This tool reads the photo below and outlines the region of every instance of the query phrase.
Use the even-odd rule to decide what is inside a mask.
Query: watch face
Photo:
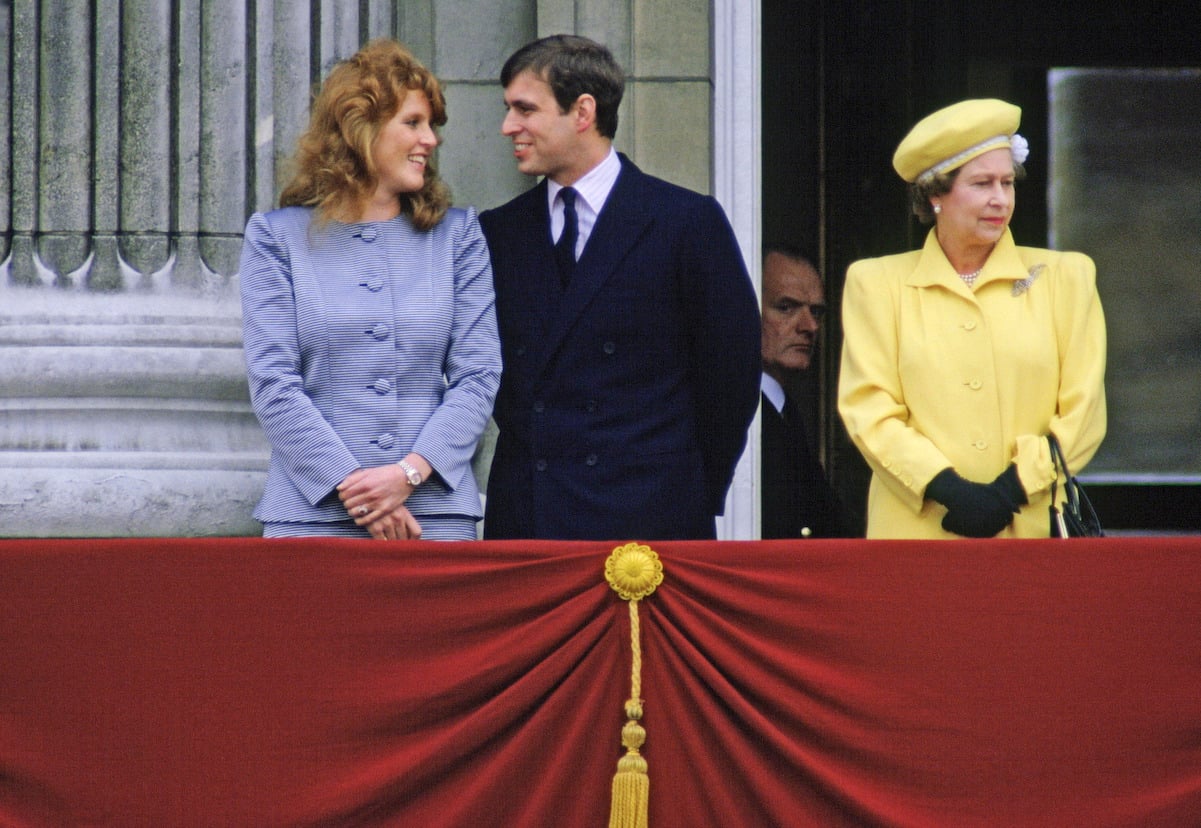
[[[422,481],[421,473],[414,467],[403,461],[398,462],[411,486],[417,487]]]

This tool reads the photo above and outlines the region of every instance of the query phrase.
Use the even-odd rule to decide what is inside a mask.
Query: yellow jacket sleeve
[[[938,472],[953,464],[928,436],[913,427],[900,372],[899,294],[905,284],[889,272],[906,265],[891,258],[856,261],[848,270],[842,308],[844,334],[838,404],[850,437],[866,459],[876,478],[915,513],[922,508],[925,487]]]

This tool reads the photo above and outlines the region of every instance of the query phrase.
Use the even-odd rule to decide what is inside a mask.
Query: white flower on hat
[[[1011,136],[1010,143],[1012,158],[1016,164],[1023,164],[1027,158],[1029,153],[1029,145],[1027,139],[1016,133]]]

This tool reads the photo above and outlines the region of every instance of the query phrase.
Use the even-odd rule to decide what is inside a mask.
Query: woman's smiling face
[[[378,190],[392,196],[420,191],[424,185],[426,170],[439,139],[431,123],[432,111],[428,98],[421,90],[409,90],[396,113],[381,129],[372,147],[373,158],[379,178]]]

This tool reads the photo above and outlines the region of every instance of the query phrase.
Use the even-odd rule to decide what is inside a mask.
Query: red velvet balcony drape
[[[602,579],[603,562],[616,543],[381,544],[338,540],[148,539],[0,541],[0,826],[605,826],[629,686],[628,610]],[[1201,538],[1115,538],[1090,541],[651,543],[664,562],[665,582],[640,607],[651,828],[714,826],[1179,826],[1201,824]]]

